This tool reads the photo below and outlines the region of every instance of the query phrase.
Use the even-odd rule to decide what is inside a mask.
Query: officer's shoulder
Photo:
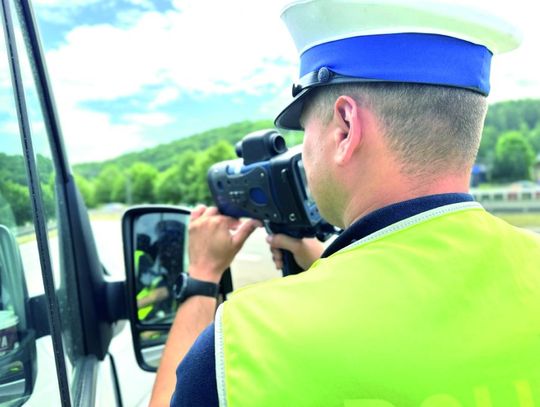
[[[306,272],[296,275],[289,276],[282,278],[276,278],[252,284],[236,289],[233,293],[229,295],[229,300],[236,300],[254,297],[257,297],[274,290],[279,290],[296,285],[305,280],[310,278],[310,272]]]
[[[521,240],[539,248],[540,248],[540,234],[535,232],[531,230],[516,226],[509,223],[505,220],[498,217],[492,214],[488,214],[492,217],[493,222],[499,225],[499,227],[507,229],[512,230],[516,239],[521,239]]]

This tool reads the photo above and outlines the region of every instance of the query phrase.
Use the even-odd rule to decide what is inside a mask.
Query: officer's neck
[[[470,180],[468,173],[461,176],[451,175],[442,176],[430,181],[412,181],[404,177],[398,176],[392,179],[388,177],[381,182],[377,181],[373,187],[365,186],[360,193],[358,190],[353,194],[344,212],[343,223],[347,228],[356,221],[374,211],[389,205],[424,196],[448,193],[468,193]]]

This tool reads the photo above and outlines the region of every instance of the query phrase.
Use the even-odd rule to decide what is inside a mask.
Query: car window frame
[[[12,16],[10,0],[1,0],[1,16],[4,29],[6,48],[8,56],[11,80],[12,85],[25,165],[27,174],[34,226],[44,289],[47,300],[47,314],[51,331],[57,375],[58,386],[62,406],[71,406],[70,392],[64,356],[59,308],[55,290],[47,232],[47,227],[38,171],[36,163],[22,78]]]

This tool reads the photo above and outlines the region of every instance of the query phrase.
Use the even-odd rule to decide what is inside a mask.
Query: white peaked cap
[[[300,129],[298,121],[306,95],[312,88],[336,83],[355,82],[407,82],[466,88],[487,95],[489,91],[489,74],[492,55],[509,51],[518,47],[521,41],[521,34],[514,26],[502,18],[485,11],[465,5],[438,1],[372,0],[300,0],[287,5],[283,10],[281,16],[289,31],[300,55],[300,82],[293,87],[294,100],[277,117],[275,123],[278,128]]]
[[[494,54],[506,52],[517,48],[521,42],[521,34],[517,28],[499,16],[486,14],[486,11],[461,4],[449,2],[393,0],[299,0],[289,4],[281,11],[281,18],[285,23],[300,54],[316,45],[344,38],[379,34],[410,33],[438,34],[457,38],[484,46]]]

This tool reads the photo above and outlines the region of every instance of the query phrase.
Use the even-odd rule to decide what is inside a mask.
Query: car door
[[[6,382],[6,400],[2,399],[2,382],[0,377],[0,402],[41,406],[65,406],[122,405],[114,362],[108,350],[118,320],[125,317],[123,282],[108,282],[98,257],[86,209],[74,181],[66,156],[37,29],[31,6],[27,0],[2,0],[2,25],[5,41],[0,49],[1,68],[0,79],[0,97],[3,101],[0,113],[0,126],[3,136],[0,147],[0,227],[14,243],[13,258],[21,257],[20,267],[11,267],[0,276],[1,299],[0,308],[15,315],[17,331],[20,338],[24,329],[34,333],[37,353],[35,378],[25,380],[34,384],[29,395],[27,389],[18,399],[14,386],[15,380]],[[15,293],[4,281],[18,277],[24,287]],[[22,342],[16,342],[5,350],[9,356]],[[23,302],[18,308],[15,300],[18,295]]]

